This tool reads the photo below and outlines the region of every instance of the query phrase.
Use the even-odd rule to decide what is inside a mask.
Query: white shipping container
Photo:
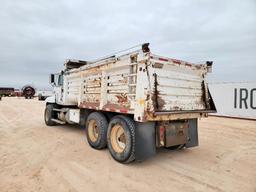
[[[240,82],[238,83],[215,83],[209,84],[209,88],[211,92],[217,111],[216,115],[235,117],[243,118],[256,119],[256,82]]]

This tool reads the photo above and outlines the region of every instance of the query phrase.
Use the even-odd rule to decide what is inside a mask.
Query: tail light
[[[165,144],[164,140],[165,138],[165,130],[164,126],[160,126],[159,129],[159,140],[160,146],[164,146]]]

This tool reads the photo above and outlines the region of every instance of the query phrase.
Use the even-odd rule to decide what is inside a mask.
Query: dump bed
[[[152,54],[149,49],[141,49],[129,53],[118,56],[113,56],[93,62],[84,62],[78,61],[78,67],[65,70],[64,75],[64,87],[62,104],[79,106],[80,108],[84,108],[122,113],[128,113],[134,115],[135,121],[152,121],[178,119],[186,119],[199,117],[215,110],[215,108],[208,90],[206,80],[206,75],[211,66],[211,63],[203,64],[194,64],[179,60],[162,57]]]

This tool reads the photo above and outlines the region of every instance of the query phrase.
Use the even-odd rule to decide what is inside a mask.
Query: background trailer
[[[232,117],[236,117],[250,119],[255,119],[256,121],[256,82],[240,82],[236,83],[215,83],[209,84],[209,88],[213,97],[217,111],[218,112],[212,115],[215,115],[225,116]]]

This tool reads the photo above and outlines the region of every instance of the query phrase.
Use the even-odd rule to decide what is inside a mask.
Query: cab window
[[[58,75],[58,86],[62,86],[63,84],[63,75]]]

